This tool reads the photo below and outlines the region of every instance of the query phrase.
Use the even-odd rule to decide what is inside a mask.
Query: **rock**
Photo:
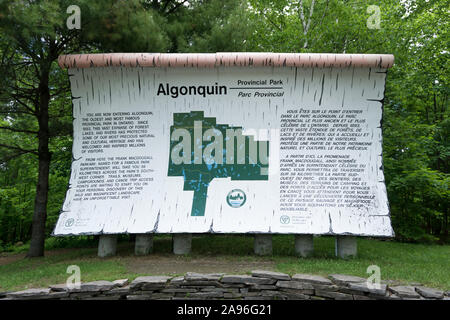
[[[360,295],[353,295],[353,300],[374,300],[374,299],[368,296]]]
[[[34,289],[29,289],[21,291],[7,293],[7,298],[20,299],[40,299],[44,298],[50,294],[50,288],[32,288]]]
[[[314,289],[328,291],[337,291],[339,290],[339,286],[332,284],[334,285],[328,285],[312,284],[314,288]]]
[[[287,297],[283,292],[272,290],[265,290],[261,291],[261,297],[269,297],[273,299],[283,300],[287,299]]]
[[[95,281],[91,282],[81,283],[79,288],[68,288],[68,291],[72,293],[73,292],[97,292],[108,291],[115,287],[114,283],[113,283],[109,281],[99,280],[101,281]]]
[[[186,288],[170,288],[168,289],[164,289],[160,291],[163,293],[194,293],[198,291],[196,289]]]
[[[107,296],[102,296],[92,297],[84,299],[85,300],[118,300],[122,297],[119,295],[111,295]]]
[[[133,290],[141,289],[144,290],[148,290],[164,288],[167,282],[167,281],[172,278],[165,276],[142,276],[137,278],[131,282],[130,287]]]
[[[252,271],[252,276],[255,277],[267,278],[271,279],[282,280],[291,280],[291,277],[287,274],[282,273],[278,272],[267,271],[263,270],[256,270]]]
[[[50,298],[48,299],[60,299],[69,297],[69,292],[51,292],[48,297]]]
[[[315,295],[321,297],[330,298],[336,300],[353,300],[353,295],[337,292],[331,292],[319,290],[316,290]]]
[[[183,283],[185,280],[184,276],[180,276],[173,278],[170,280],[170,284],[177,285]]]
[[[130,286],[128,285],[123,287],[118,287],[114,288],[104,294],[108,295],[125,295],[130,293]]]
[[[56,292],[64,292],[69,291],[67,286],[68,285],[64,283],[62,284],[50,285],[49,287],[51,291]]]
[[[117,280],[114,280],[113,283],[115,286],[116,287],[123,287],[128,285],[129,284],[129,280],[127,279],[121,279]]]
[[[187,297],[192,298],[202,299],[219,298],[223,298],[224,294],[225,293],[219,292],[197,292],[195,293],[189,293],[187,296]]]
[[[300,293],[299,290],[292,289],[286,288],[280,288],[280,291],[284,294],[286,295],[289,300],[308,300],[310,299],[310,295],[314,293],[312,290],[303,290],[306,291],[310,291],[309,294]]]
[[[188,281],[194,280],[197,281],[201,280],[210,281],[217,281],[221,279],[221,277],[225,274],[219,273],[205,274],[190,272],[188,272],[184,277],[185,280]]]
[[[277,286],[275,285],[267,285],[254,284],[250,285],[250,289],[253,290],[276,290],[277,288]]]
[[[238,299],[242,298],[242,294],[236,293],[229,293],[227,292],[226,294],[225,292],[223,297],[226,299]]]
[[[439,299],[445,298],[444,297],[444,292],[440,290],[435,289],[421,286],[415,288],[418,293],[422,296],[426,298]]]
[[[416,292],[414,287],[412,286],[396,286],[392,287],[389,287],[390,291],[399,296],[402,298],[420,298],[420,295]]]
[[[154,293],[151,295],[151,299],[154,300],[170,300],[173,296],[172,294],[162,293]]]
[[[214,287],[222,287],[222,285],[220,282],[216,281],[202,281],[198,280],[200,281],[185,281],[176,285],[179,287],[193,287],[198,288],[209,287],[213,286]]]
[[[377,295],[385,296],[386,295],[387,285],[385,284],[380,284],[378,289],[376,288],[369,288],[366,281],[361,283],[349,283],[348,286],[349,289],[366,293],[371,293]]]
[[[276,282],[276,280],[274,279],[265,278],[261,278],[244,275],[226,275],[222,277],[221,282],[223,283],[227,283],[248,284],[272,284]]]
[[[293,281],[298,281],[310,283],[314,284],[327,285],[333,285],[333,283],[328,279],[327,278],[315,275],[301,274],[295,274],[292,278]]]
[[[298,293],[307,294],[314,294],[314,289],[312,285],[308,283],[304,283],[296,281],[278,281],[276,284],[277,287],[281,288],[294,289],[298,291]]]
[[[366,279],[359,277],[348,275],[336,274],[329,275],[329,277],[335,284],[347,286],[349,282],[350,283],[359,283],[364,282],[367,280]]]
[[[149,300],[151,299],[151,295],[127,295],[126,298],[128,300]]]

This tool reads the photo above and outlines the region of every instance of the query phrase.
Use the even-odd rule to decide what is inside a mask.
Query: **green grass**
[[[315,252],[313,257],[306,259],[296,258],[294,252],[294,236],[278,235],[273,237],[273,247],[274,255],[269,257],[257,257],[253,255],[253,236],[205,235],[193,237],[193,253],[184,257],[174,257],[171,253],[171,237],[166,235],[155,236],[154,245],[154,254],[161,257],[174,259],[178,261],[207,258],[219,259],[225,263],[232,264],[244,261],[264,262],[269,261],[274,264],[274,270],[291,274],[306,273],[324,275],[339,273],[367,277],[366,270],[369,265],[379,265],[382,279],[398,280],[404,283],[418,282],[433,287],[450,290],[450,245],[440,245],[411,244],[362,238],[358,238],[358,258],[344,260],[334,257],[334,237],[316,237],[314,241]],[[129,272],[127,266],[131,261],[146,263],[133,256],[133,242],[120,242],[118,256],[100,260],[96,255],[96,244],[93,240],[85,239],[72,243],[62,240],[57,244],[54,239],[48,241],[47,248],[53,248],[46,252],[46,257],[30,259],[23,258],[0,265],[0,291],[19,290],[32,287],[44,287],[50,284],[64,283],[69,275],[65,272],[69,265],[78,265],[82,272],[82,281],[111,280],[126,278],[133,279],[141,274]],[[15,258],[20,250],[16,252],[1,254],[9,259]],[[54,249],[59,246],[66,249]]]

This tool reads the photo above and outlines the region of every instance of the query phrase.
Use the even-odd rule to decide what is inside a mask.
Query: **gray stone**
[[[224,295],[224,293],[220,292],[198,292],[194,293],[189,293],[187,296],[187,297],[192,298],[207,299],[214,298],[222,298]]]
[[[345,259],[349,258],[354,257],[357,255],[357,242],[355,237],[351,236],[336,236],[335,245],[335,252],[337,257]]]
[[[225,274],[221,273],[203,274],[199,273],[189,272],[184,276],[184,278],[187,281],[194,281],[192,280],[199,281],[203,281],[201,280],[210,281],[217,281],[221,279],[221,277]]]
[[[250,289],[254,291],[257,290],[276,290],[278,287],[275,285],[265,285],[255,284],[251,284],[250,287]]]
[[[163,293],[154,293],[151,295],[151,299],[158,300],[170,300],[173,296],[173,294]]]
[[[170,288],[168,289],[164,289],[160,291],[163,293],[193,293],[198,291],[196,289],[188,288]]]
[[[338,291],[340,288],[336,285],[328,285],[314,284],[313,282],[312,286],[313,284],[314,289],[320,290],[331,291]]]
[[[276,282],[276,280],[275,279],[254,277],[246,275],[226,275],[222,277],[221,282],[224,283],[228,283],[247,284],[272,284]]]
[[[180,283],[176,286],[181,287],[193,287],[198,288],[214,286],[215,287],[222,287],[222,285],[220,282],[216,281],[185,281],[182,283]]]
[[[372,294],[385,296],[386,294],[387,286],[384,284],[380,284],[378,289],[376,288],[370,288],[367,286],[367,282],[363,282],[361,283],[349,283],[348,286],[349,289],[366,293],[372,293]]]
[[[353,300],[374,300],[374,299],[368,296],[362,295],[353,295]]]
[[[273,299],[287,299],[287,295],[286,295],[279,291],[273,290],[264,290],[262,291],[261,292],[261,296],[264,297],[270,297]]]
[[[349,294],[339,293],[341,292],[331,292],[319,290],[316,290],[315,295],[321,297],[329,298],[337,300],[353,300],[353,296]]]
[[[107,295],[124,295],[129,294],[131,290],[129,285],[122,287],[118,287],[114,288],[107,292],[104,293]]]
[[[71,300],[83,300],[90,297],[94,297],[98,295],[97,293],[91,292],[78,292],[76,293],[70,293],[70,295],[69,296]]]
[[[105,296],[101,295],[103,296],[89,297],[83,300],[118,300],[122,297],[119,295],[111,295]]]
[[[305,234],[307,235],[295,235],[295,252],[297,256],[304,257],[309,257],[314,253],[313,235]]]
[[[280,288],[280,291],[287,295],[298,296],[297,298],[301,299],[305,299],[305,295],[309,299],[310,296],[314,294],[314,291],[310,289],[305,290],[301,290],[286,288]]]
[[[63,284],[59,284],[51,285],[49,287],[52,292],[64,292],[68,291],[67,285],[64,282]]]
[[[328,279],[324,277],[315,275],[301,274],[295,274],[292,278],[293,281],[297,281],[309,283],[313,284],[326,285],[333,285],[333,283]]]
[[[171,277],[163,276],[142,276],[137,278],[131,282],[130,287],[133,290],[141,289],[143,290],[147,290],[160,288],[164,288],[167,282],[170,278]]]
[[[69,293],[67,292],[51,292],[49,295],[49,299],[60,299],[69,297]]]
[[[252,276],[255,277],[267,278],[279,280],[290,280],[291,278],[288,274],[284,274],[284,273],[270,271],[260,270],[255,270],[253,271],[252,272]]]
[[[113,283],[115,286],[116,287],[123,287],[128,285],[129,284],[129,280],[127,279],[121,279],[117,280],[114,280]]]
[[[436,299],[440,299],[444,298],[444,292],[440,290],[435,289],[421,286],[415,288],[418,293],[422,296],[426,298]]]
[[[396,286],[392,287],[389,287],[389,290],[395,294],[403,298],[420,298],[420,295],[416,292],[414,287],[412,286]]]
[[[299,293],[286,293],[286,296],[287,300],[310,300],[312,296]]]
[[[174,234],[172,235],[173,245],[173,253],[177,255],[183,255],[190,254],[192,245],[192,234],[182,233],[184,234]]]
[[[299,293],[308,294],[314,294],[314,290],[313,286],[309,283],[305,283],[297,281],[278,281],[276,284],[277,287],[281,288],[294,289],[299,291]]]
[[[34,289],[29,289],[21,291],[7,293],[7,298],[20,299],[40,299],[44,298],[50,294],[50,288],[32,288]]]
[[[242,295],[244,297],[255,297],[260,296],[260,292],[259,291],[257,292],[248,292],[244,293],[243,291]]]
[[[350,283],[360,283],[366,281],[366,279],[360,277],[348,275],[336,274],[329,275],[329,277],[335,284],[347,286],[349,282]]]
[[[174,278],[173,277],[170,281],[170,284],[173,285],[177,285],[185,282],[185,280],[184,276],[179,276]]]
[[[81,283],[79,288],[69,288],[68,291],[72,293],[73,292],[99,292],[106,291],[110,290],[115,287],[115,284],[109,281],[99,280],[101,281],[95,281],[91,282]]]
[[[270,234],[255,234],[254,237],[254,253],[261,256],[268,255],[272,255],[272,235]]]
[[[230,293],[226,292],[228,293],[224,293],[223,298],[228,299],[238,299],[242,298],[242,294],[236,293]]]
[[[136,235],[135,244],[135,255],[146,255],[150,254],[153,250],[153,234],[138,234]]]
[[[150,295],[127,295],[126,298],[128,300],[149,300],[153,297]]]
[[[117,245],[117,235],[111,234],[103,234],[105,235],[100,235],[98,246],[98,257],[102,258],[116,255]]]
[[[272,298],[267,296],[268,297],[258,296],[253,297],[251,296],[246,296],[245,295],[244,300],[273,300]]]

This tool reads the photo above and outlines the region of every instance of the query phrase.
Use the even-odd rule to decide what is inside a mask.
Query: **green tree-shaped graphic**
[[[203,111],[193,111],[189,113],[174,113],[173,124],[170,128],[171,137],[168,176],[184,176],[184,191],[190,190],[194,192],[191,216],[204,216],[209,183],[215,178],[222,178],[231,177],[231,180],[268,180],[268,159],[269,141],[255,141],[253,136],[242,135],[242,127],[233,127],[223,124],[216,124],[216,118],[205,118]],[[175,130],[182,130],[183,136],[183,142],[177,135],[173,136]],[[260,148],[265,148],[265,161],[261,161]],[[201,130],[195,133],[195,126],[201,124]],[[211,128],[215,134],[210,135]],[[234,142],[226,143],[233,138]],[[185,159],[181,164],[180,158]],[[234,136],[229,133],[235,132]],[[221,145],[221,149],[216,148]],[[221,142],[216,140],[223,139]]]

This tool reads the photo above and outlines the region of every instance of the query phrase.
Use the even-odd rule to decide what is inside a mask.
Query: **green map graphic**
[[[231,139],[235,139],[232,150],[227,150],[226,145],[226,141],[230,140],[230,136],[227,136],[227,129],[242,129],[242,127],[234,127],[224,124],[216,124],[216,118],[211,117],[205,118],[203,111],[193,111],[189,113],[174,113],[173,118],[173,124],[170,128],[171,138],[173,132],[178,129],[184,129],[189,132],[190,146],[190,162],[177,164],[172,160],[172,156],[173,149],[181,142],[176,140],[170,142],[168,176],[184,176],[184,191],[194,191],[193,202],[191,212],[191,216],[204,216],[206,204],[208,187],[211,181],[215,178],[224,178],[231,177],[231,180],[268,180],[268,159],[269,141],[255,141],[254,136],[242,135],[240,130],[238,130],[239,136],[231,136]],[[215,141],[214,137],[209,141],[204,141],[203,134],[210,129],[219,130],[223,138],[222,159],[221,163],[218,161],[208,164],[202,159],[201,164],[193,163],[199,161],[198,153],[195,155],[194,149],[201,146],[202,156],[205,149]],[[195,136],[194,131],[194,122],[199,123],[196,121],[201,121],[201,138]],[[261,161],[258,156],[263,146],[267,156],[266,161]],[[239,161],[237,155],[243,152],[242,148],[245,148],[244,155],[246,161]],[[232,153],[232,163],[230,163],[230,154],[227,162],[227,152]],[[210,155],[216,157],[215,150]],[[183,156],[184,148],[180,153],[180,157]],[[246,141],[240,144],[237,141]]]

